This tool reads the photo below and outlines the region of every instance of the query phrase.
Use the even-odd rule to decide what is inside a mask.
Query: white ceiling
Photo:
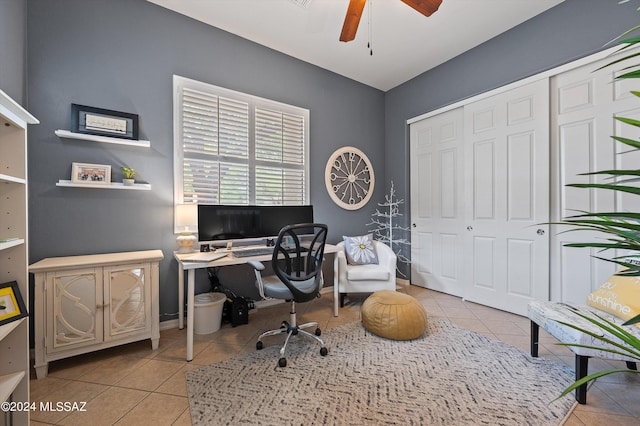
[[[556,5],[565,0],[444,0],[438,11],[430,17],[425,17],[399,0],[368,0],[354,41],[347,43],[338,41],[349,0],[147,0],[154,3],[268,47],[381,90],[386,91],[474,47]],[[370,21],[373,56],[367,48]]]

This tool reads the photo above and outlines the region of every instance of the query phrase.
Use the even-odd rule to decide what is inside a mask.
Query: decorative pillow
[[[373,242],[373,238],[372,234],[366,234],[368,235],[351,237],[343,236],[343,238],[345,245],[345,250],[348,263],[354,265],[378,264],[378,259]]]
[[[591,293],[587,299],[587,304],[624,320],[631,319],[640,313],[640,277],[628,277],[613,275],[598,289]]]

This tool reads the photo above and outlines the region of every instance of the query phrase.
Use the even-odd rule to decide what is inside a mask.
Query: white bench
[[[528,305],[528,317],[531,321],[531,357],[537,357],[539,344],[539,327],[541,327],[558,340],[563,343],[583,345],[614,349],[616,348],[592,336],[562,324],[560,322],[574,325],[600,336],[605,336],[611,340],[622,343],[617,337],[613,336],[586,320],[574,314],[570,308],[574,308],[582,314],[595,318],[593,314],[595,311],[600,316],[618,325],[622,325],[623,320],[589,306],[576,304],[568,304],[557,302],[531,301]],[[627,362],[627,368],[637,370],[635,359],[601,350],[581,347],[568,346],[575,354],[575,373],[576,381],[588,375],[588,358],[593,357],[623,361]],[[581,404],[586,404],[587,383],[575,390],[575,399]],[[640,327],[634,326],[624,327],[630,333],[640,338]]]

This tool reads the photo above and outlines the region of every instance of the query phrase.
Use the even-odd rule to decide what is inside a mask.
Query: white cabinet
[[[36,119],[0,90],[0,250],[0,283],[15,281],[26,306],[29,306],[27,262],[28,251],[27,242],[28,227],[27,208],[27,125],[39,123]],[[29,319],[26,317],[0,326],[0,401],[6,401],[11,398],[15,401],[29,401]],[[29,424],[29,413],[24,411],[11,414],[13,424]]]
[[[157,349],[159,337],[158,262],[164,257],[160,250],[62,257],[44,259],[30,266],[30,271],[35,274],[35,366],[37,378],[46,377],[49,362],[67,357],[149,338],[153,349]]]

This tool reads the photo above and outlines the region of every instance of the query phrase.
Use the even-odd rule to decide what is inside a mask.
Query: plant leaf
[[[587,383],[590,381],[610,374],[623,372],[640,373],[640,371],[624,369],[613,369],[599,372],[586,376],[576,381],[564,390],[554,401],[559,399],[567,395],[574,390],[582,385]]]

